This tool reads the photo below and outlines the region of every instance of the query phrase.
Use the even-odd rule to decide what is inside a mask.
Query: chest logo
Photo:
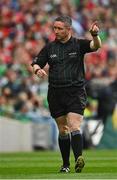
[[[71,52],[67,54],[70,56],[68,57],[72,58],[76,58],[77,56],[77,52]]]
[[[69,56],[72,56],[77,55],[77,52],[71,52],[70,51]]]
[[[52,54],[51,53],[50,58],[54,58],[58,56],[56,54]]]

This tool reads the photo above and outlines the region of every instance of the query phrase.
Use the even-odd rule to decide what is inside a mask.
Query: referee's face
[[[70,26],[69,28],[64,22],[59,21],[55,21],[53,25],[53,29],[57,40],[62,41],[66,40],[69,36],[70,32],[71,28],[70,30]]]

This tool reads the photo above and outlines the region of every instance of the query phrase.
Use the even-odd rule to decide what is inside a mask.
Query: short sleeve
[[[48,60],[48,50],[46,45],[43,49],[42,47],[42,49],[33,60],[32,64],[30,65],[34,66],[32,65],[37,64],[42,68],[45,66]]]
[[[91,40],[81,39],[79,40],[80,46],[80,52],[83,54],[92,52],[95,51],[90,48],[90,44]]]

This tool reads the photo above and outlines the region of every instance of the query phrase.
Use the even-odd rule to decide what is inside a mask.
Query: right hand
[[[46,76],[47,76],[47,74],[43,69],[39,69],[36,74],[38,77],[43,78]]]
[[[48,75],[47,74],[46,71],[40,68],[41,67],[36,64],[33,66],[33,70],[36,75],[41,78],[43,78]],[[37,72],[36,71],[37,71]],[[35,72],[36,72],[36,73]]]

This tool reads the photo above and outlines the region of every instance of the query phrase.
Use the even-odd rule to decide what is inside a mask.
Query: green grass
[[[58,172],[59,169],[61,165],[61,158],[59,152],[53,152],[55,151],[49,152],[45,151],[43,152],[21,153],[0,153],[0,179],[117,179],[117,151],[115,150],[87,150],[89,151],[84,151],[84,155],[86,163],[86,164],[82,172],[83,173],[75,173],[74,170],[74,162],[73,153],[71,156],[71,172],[68,174],[62,174]]]

